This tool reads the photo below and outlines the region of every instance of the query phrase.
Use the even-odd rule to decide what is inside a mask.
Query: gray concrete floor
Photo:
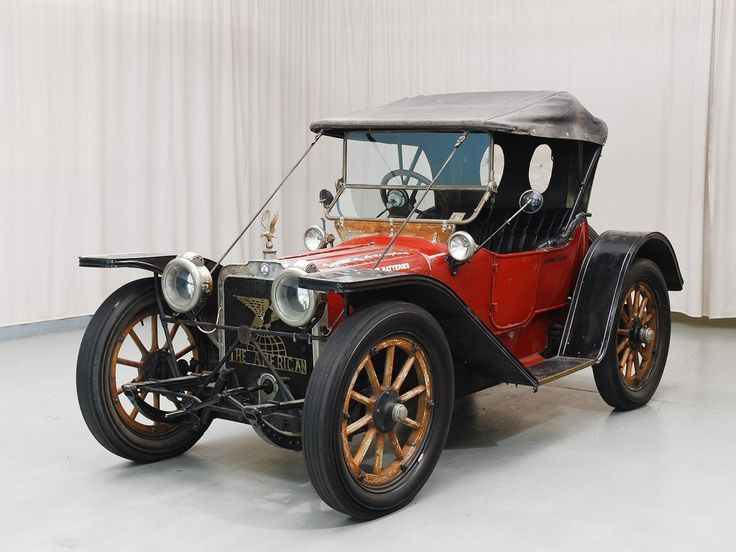
[[[135,465],[109,454],[89,435],[78,410],[73,384],[80,330],[0,342],[0,366],[4,379],[0,389],[0,550],[81,550],[224,549],[373,550],[380,544],[403,550],[467,549],[526,550],[734,550],[730,531],[736,519],[736,401],[734,394],[732,351],[736,341],[736,324],[704,324],[678,321],[674,326],[669,361],[660,389],[647,407],[628,413],[612,412],[597,395],[590,370],[576,374],[531,394],[529,389],[502,386],[459,401],[447,447],[429,483],[409,507],[374,522],[356,523],[325,507],[312,490],[300,454],[276,448],[261,441],[249,427],[218,420],[190,453],[155,465]]]

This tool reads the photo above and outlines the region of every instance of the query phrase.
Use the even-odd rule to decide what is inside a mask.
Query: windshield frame
[[[403,129],[399,130],[391,129],[355,129],[343,135],[343,159],[341,176],[336,185],[336,193],[332,202],[324,209],[325,218],[332,221],[367,221],[392,223],[407,220],[402,217],[388,217],[384,218],[372,217],[347,217],[331,213],[333,209],[346,189],[366,189],[385,190],[400,189],[407,190],[406,186],[399,184],[347,184],[347,157],[348,137],[350,133],[369,133],[373,132],[390,133],[428,133],[461,134],[467,131],[474,134],[487,134],[489,139],[489,156],[487,180],[485,185],[437,184],[432,185],[432,191],[475,191],[484,192],[470,216],[461,220],[457,220],[445,218],[439,219],[422,219],[414,218],[409,220],[408,224],[422,223],[441,224],[445,226],[449,224],[458,225],[465,225],[475,220],[483,207],[495,191],[496,187],[494,173],[494,143],[493,132],[486,130],[459,129],[455,130],[422,128],[424,129]],[[423,187],[417,187],[420,193]],[[449,155],[452,150],[447,150]]]

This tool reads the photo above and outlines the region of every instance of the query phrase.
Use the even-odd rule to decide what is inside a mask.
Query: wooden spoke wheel
[[[168,329],[171,344],[166,340],[164,331],[156,309],[152,307],[149,311],[140,313],[124,328],[115,344],[110,361],[110,389],[113,394],[112,401],[118,414],[127,425],[135,430],[150,433],[158,433],[170,431],[173,426],[149,420],[143,417],[135,406],[128,400],[123,391],[123,384],[153,379],[162,379],[172,377],[167,356],[173,351],[177,360],[181,359],[193,366],[192,373],[201,371],[198,357],[197,344],[191,330],[187,327],[177,323],[172,324]],[[157,393],[141,393],[140,398],[159,410],[166,412],[174,411],[182,406],[180,402],[173,402]]]
[[[441,453],[449,426],[454,395],[454,375],[449,347],[441,327],[429,313],[413,304],[391,301],[364,308],[351,315],[334,331],[315,366],[306,392],[303,422],[303,449],[310,478],[319,495],[333,508],[358,518],[367,519],[383,515],[404,506],[417,494],[428,478]]]
[[[172,377],[166,355],[172,349],[178,359],[188,361],[189,371],[197,372],[207,361],[209,349],[205,335],[186,326],[174,324],[169,327],[171,343],[167,342],[158,317],[152,277],[128,283],[116,291],[103,303],[92,318],[81,343],[77,365],[77,395],[84,419],[93,436],[106,448],[117,455],[139,462],[151,462],[180,454],[192,446],[201,436],[208,424],[195,430],[189,423],[168,424],[156,423],[144,417],[123,392],[123,385],[130,382]],[[154,408],[164,411],[173,411],[181,406],[157,394],[140,394],[141,398]]]
[[[638,389],[643,385],[651,371],[652,365],[657,352],[657,308],[653,292],[645,283],[637,282],[629,288],[625,295],[620,311],[616,345],[617,359],[623,381],[630,389]]]
[[[432,405],[432,377],[424,354],[413,340],[403,337],[384,339],[366,354],[355,370],[343,403],[343,419],[340,430],[345,458],[349,469],[364,485],[384,485],[401,474],[403,468],[414,460],[426,435],[430,422]]]
[[[632,264],[626,277],[618,305],[618,320],[612,330],[606,354],[601,362],[594,367],[595,383],[602,397],[612,407],[623,410],[629,410],[646,404],[654,394],[662,377],[668,351],[670,331],[670,309],[667,288],[663,275],[655,263],[647,259],[636,259]]]

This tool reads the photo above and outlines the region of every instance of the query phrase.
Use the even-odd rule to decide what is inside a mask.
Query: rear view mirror
[[[534,190],[530,189],[521,194],[519,201],[519,206],[524,213],[531,214],[535,213],[540,210],[544,202],[542,194]]]
[[[319,193],[319,201],[326,210],[334,199],[334,197],[332,193],[326,189],[322,189]]]

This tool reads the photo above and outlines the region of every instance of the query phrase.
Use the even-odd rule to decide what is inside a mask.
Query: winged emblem
[[[278,320],[278,315],[271,309],[269,300],[265,298],[258,298],[235,295],[235,298],[248,308],[254,315],[254,319],[251,324],[251,327],[257,329],[261,328],[265,329],[269,329],[272,323]],[[271,316],[267,324],[266,322],[266,315],[270,312]]]
[[[266,210],[261,217],[261,224],[264,230],[260,236],[266,239],[265,250],[273,250],[273,238],[276,236],[275,233],[276,224],[280,215],[276,211],[272,218],[271,215],[270,210]]]

